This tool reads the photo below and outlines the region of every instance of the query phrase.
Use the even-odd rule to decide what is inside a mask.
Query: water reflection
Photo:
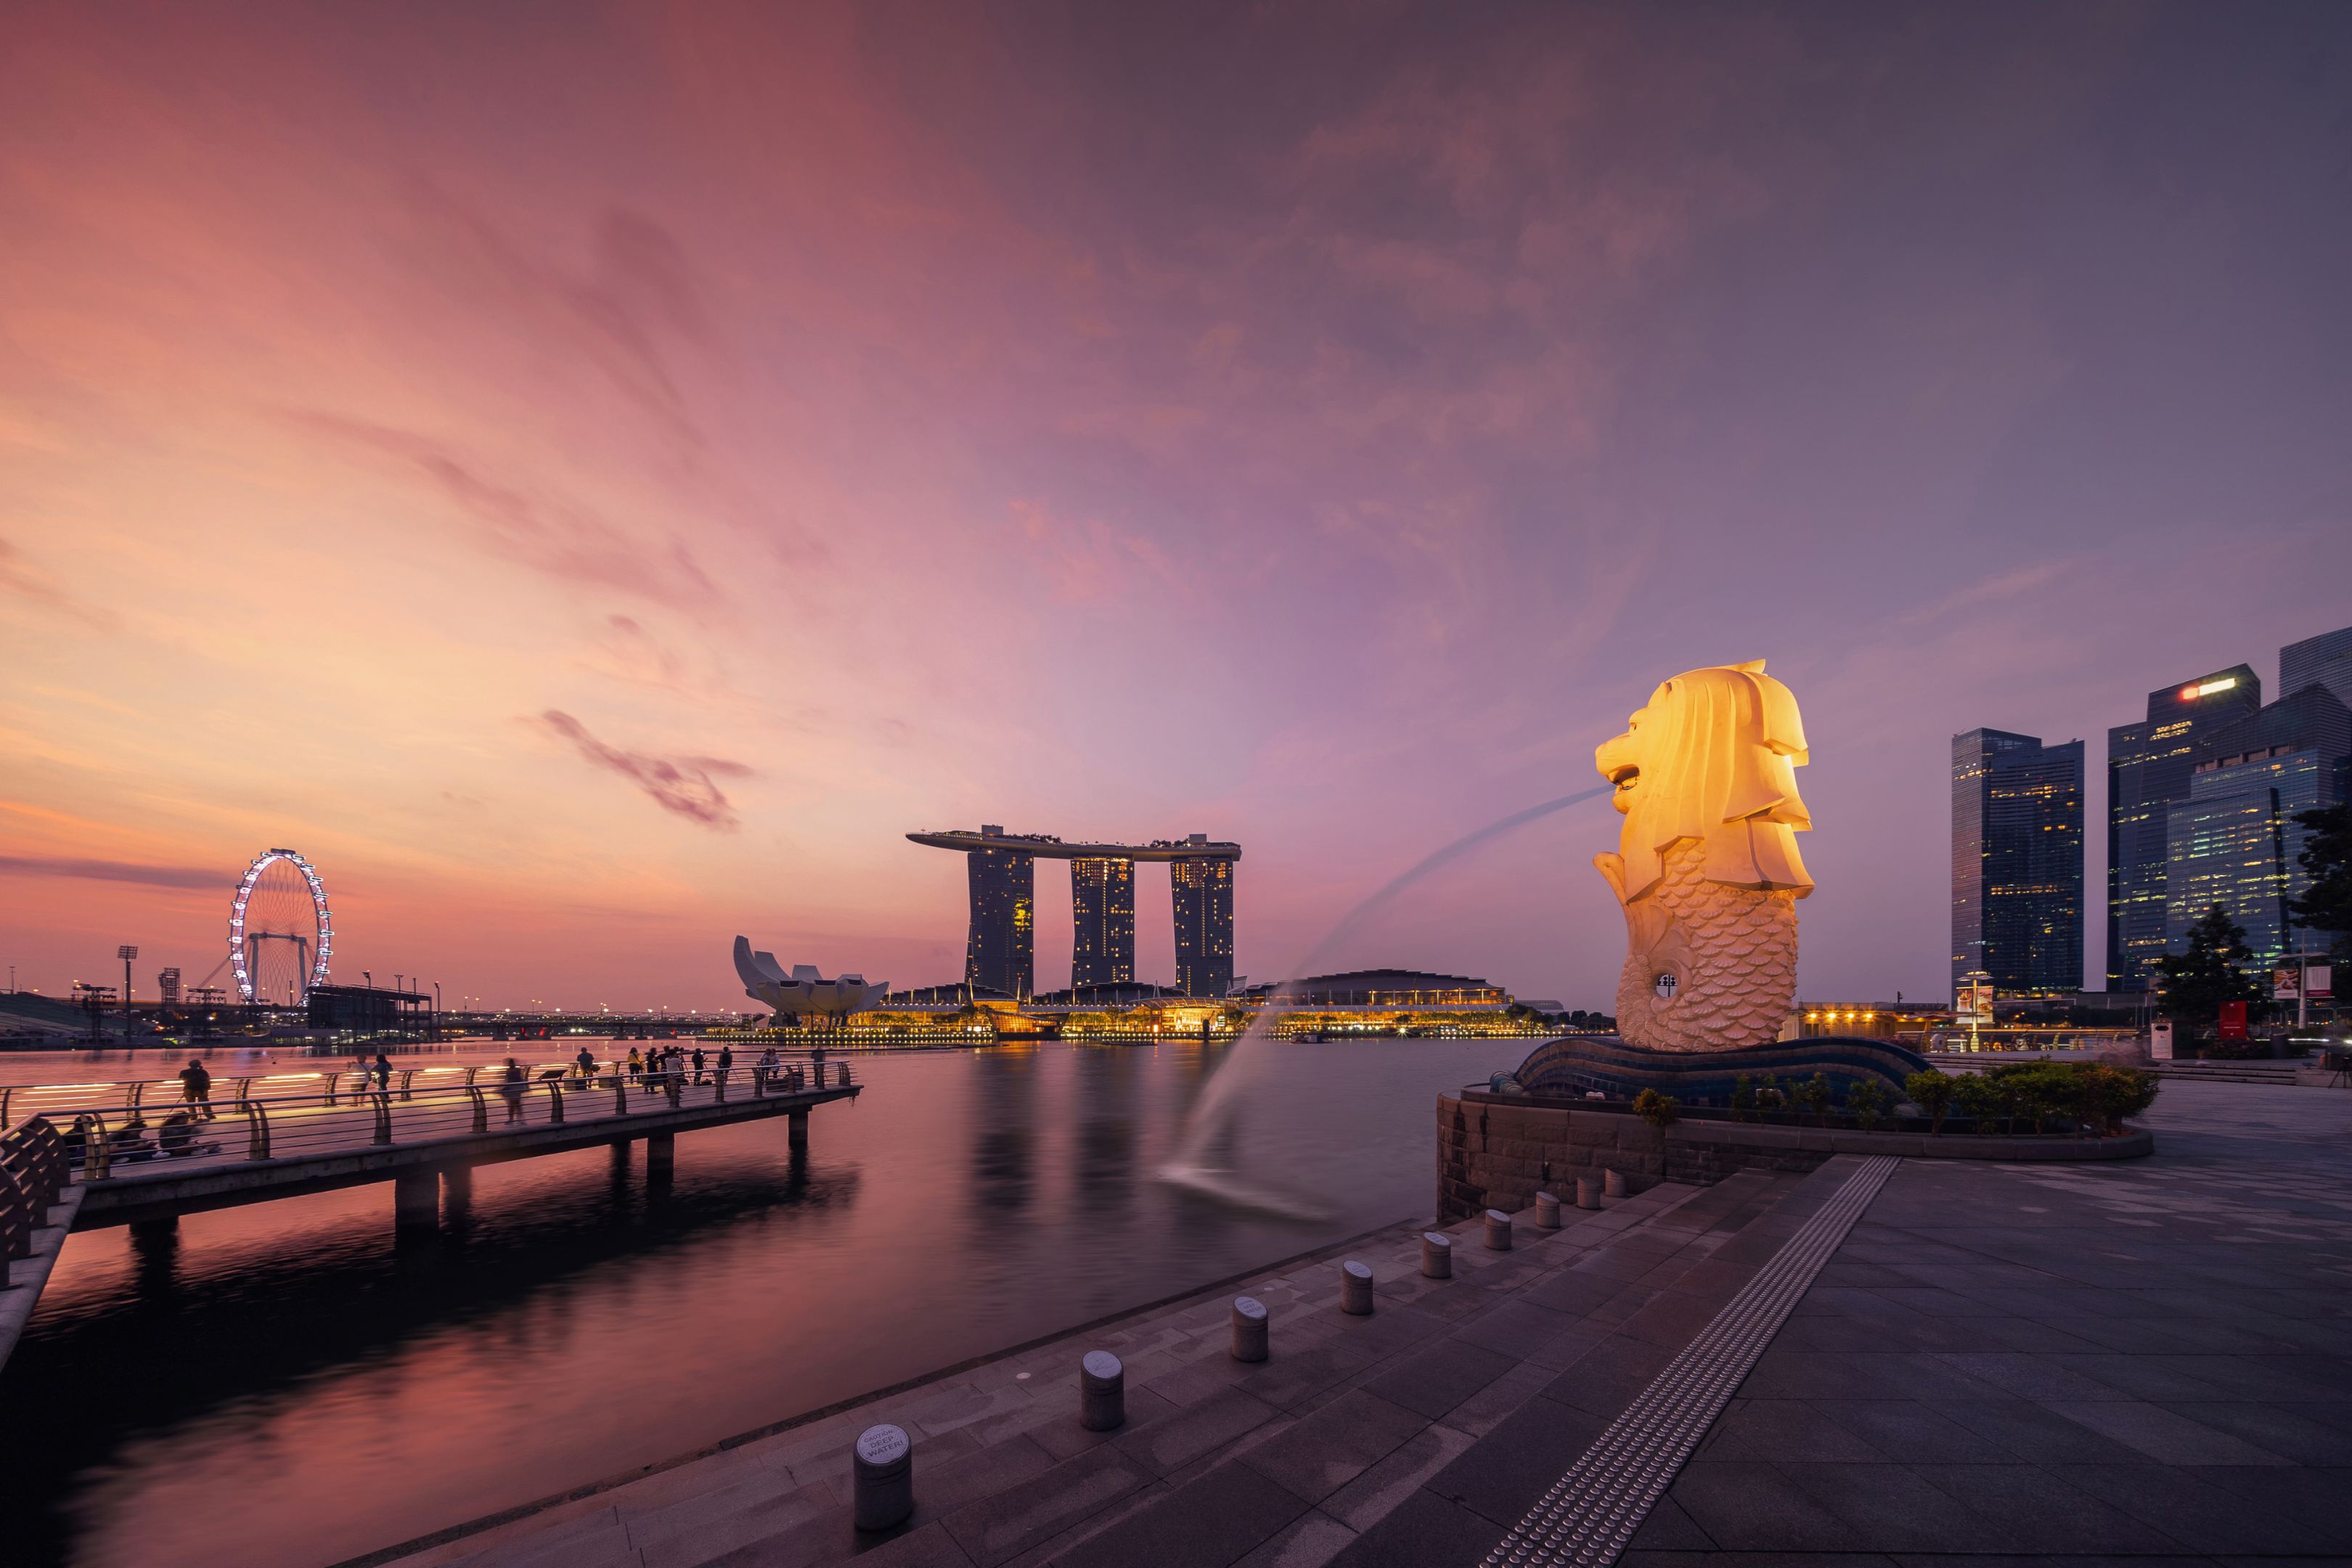
[[[1083,1050],[1075,1055],[1076,1135],[1073,1141],[1071,1171],[1075,1206],[1097,1222],[1128,1213],[1132,1205],[1138,1141],[1135,1101],[1139,1069],[1136,1052],[1120,1047]]]
[[[971,1181],[967,1191],[973,1220],[985,1230],[1003,1231],[1020,1222],[1034,1195],[1035,1143],[1038,1131],[1035,1112],[1039,1055],[1034,1048],[1020,1047],[974,1054],[977,1114],[972,1122]]]
[[[926,1054],[859,1060],[866,1095],[813,1115],[809,1156],[793,1160],[780,1121],[681,1134],[667,1193],[628,1152],[591,1150],[478,1170],[471,1206],[426,1247],[395,1247],[386,1184],[192,1215],[169,1229],[98,1231],[73,1237],[30,1332],[0,1381],[0,1517],[11,1521],[6,1561],[167,1568],[232,1562],[257,1568],[335,1562],[706,1446],[901,1379],[1430,1208],[1429,1118],[1433,1093],[1517,1062],[1509,1043],[1402,1042],[1283,1049],[1249,1108],[1252,1165],[1345,1196],[1346,1214],[1312,1231],[1220,1209],[1151,1181],[1213,1060],[1196,1046]]]

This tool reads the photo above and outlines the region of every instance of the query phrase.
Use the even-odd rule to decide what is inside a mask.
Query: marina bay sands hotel
[[[1067,843],[1048,835],[1008,835],[1001,826],[984,825],[979,831],[909,832],[909,841],[967,854],[970,895],[966,983],[1026,1000],[1034,992],[1034,862],[1037,858],[1071,860],[1074,930],[1072,986],[1131,984],[1134,979],[1134,866],[1139,860],[1170,863],[1175,928],[1176,988],[1186,996],[1223,997],[1233,985],[1234,869],[1242,848],[1196,833],[1182,840],[1155,840],[1146,844]]]

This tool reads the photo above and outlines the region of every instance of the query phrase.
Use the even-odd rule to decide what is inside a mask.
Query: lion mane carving
[[[1698,1052],[1757,1046],[1774,1039],[1794,997],[1797,943],[1796,901],[1813,889],[1792,836],[1811,826],[1793,774],[1809,756],[1796,700],[1759,661],[1688,670],[1660,684],[1622,734],[1596,749],[1597,770],[1616,787],[1614,805],[1624,816],[1619,850],[1593,859],[1623,906],[1630,944],[1616,998],[1620,1037],[1631,1044],[1657,1051]]]

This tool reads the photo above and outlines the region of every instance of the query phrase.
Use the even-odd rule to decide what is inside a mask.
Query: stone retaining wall
[[[1905,1157],[1984,1159],[2017,1162],[2129,1159],[2153,1152],[2153,1135],[2141,1129],[2119,1137],[1933,1135],[1687,1121],[1656,1130],[1632,1114],[1473,1092],[1437,1097],[1437,1210],[1441,1224],[1475,1215],[1487,1206],[1512,1213],[1531,1205],[1536,1191],[1548,1189],[1572,1202],[1574,1179],[1617,1170],[1633,1193],[1664,1181],[1706,1186],[1747,1168],[1809,1173],[1837,1153],[1892,1154]]]

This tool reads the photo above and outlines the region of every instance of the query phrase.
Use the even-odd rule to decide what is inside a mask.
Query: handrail
[[[488,1100],[494,1092],[511,1109],[506,1125],[617,1121],[687,1107],[725,1107],[735,1081],[732,1068],[695,1077],[690,1071],[640,1074],[634,1086],[627,1071],[545,1076],[514,1084],[460,1083],[461,1071],[433,1083],[420,1068],[404,1100],[400,1090],[378,1083],[357,1092],[339,1085],[330,1093],[323,1074],[281,1075],[278,1082],[301,1082],[302,1089],[277,1094],[250,1092],[269,1081],[238,1080],[238,1097],[217,1110],[206,1102],[150,1104],[144,1111],[110,1100],[45,1108],[34,1121],[71,1126],[61,1137],[59,1159],[71,1159],[80,1181],[106,1180],[122,1174],[124,1166],[153,1162],[158,1169],[229,1162],[290,1158],[491,1132]],[[837,1075],[783,1063],[750,1065],[752,1099],[851,1085],[847,1063]],[[569,1091],[610,1088],[612,1107],[582,1112],[572,1107]],[[648,1091],[632,1107],[631,1087]]]

